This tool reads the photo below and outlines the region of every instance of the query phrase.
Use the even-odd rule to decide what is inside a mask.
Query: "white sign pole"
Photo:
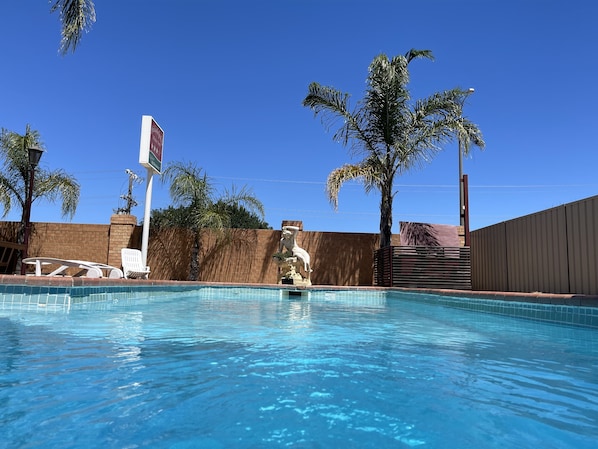
[[[139,163],[147,168],[147,182],[142,237],[142,248],[141,248],[143,264],[147,267],[147,260],[151,207],[151,202],[153,179],[154,174],[160,174],[162,170],[162,157],[164,137],[164,132],[152,117],[144,115],[142,119]]]
[[[144,216],[142,232],[142,245],[141,249],[142,255],[143,265],[147,267],[147,257],[148,249],[149,233],[150,223],[152,190],[154,173],[155,173],[153,169],[147,169],[147,179],[145,201]]]

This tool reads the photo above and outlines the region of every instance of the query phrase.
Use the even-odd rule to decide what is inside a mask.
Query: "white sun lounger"
[[[70,260],[45,257],[33,257],[24,259],[23,263],[35,265],[35,276],[64,276],[67,269],[72,268],[76,268],[81,271],[74,276],[82,276],[92,278],[100,278],[104,277],[113,278],[124,278],[123,272],[119,268],[104,264],[94,262],[75,260]],[[42,273],[42,266],[58,266],[54,270],[46,274]]]
[[[132,278],[147,279],[150,273],[150,267],[143,264],[142,255],[140,250],[129,248],[122,248],[121,250],[122,264],[124,277],[128,279]]]

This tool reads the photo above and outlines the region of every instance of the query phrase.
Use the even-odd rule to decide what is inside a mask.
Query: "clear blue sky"
[[[336,213],[326,199],[324,188],[327,173],[350,160],[347,152],[301,102],[313,80],[352,93],[353,105],[363,95],[369,62],[381,52],[393,57],[412,48],[432,50],[436,61],[416,60],[411,65],[411,90],[414,100],[451,87],[475,88],[464,113],[482,129],[487,146],[464,161],[464,172],[469,175],[471,226],[472,230],[598,194],[598,150],[596,140],[598,92],[598,2],[587,0],[283,0],[116,0],[96,1],[97,20],[74,54],[59,55],[59,16],[50,13],[48,0],[3,1],[0,17],[1,81],[0,127],[23,133],[27,123],[40,132],[47,150],[40,163],[47,169],[62,169],[76,177],[81,185],[81,199],[73,222],[107,224],[128,188],[127,168],[145,178],[145,169],[138,164],[141,116],[151,114],[165,131],[164,164],[174,161],[195,161],[220,189],[247,185],[265,205],[266,221],[277,230],[282,220],[302,220],[307,231],[379,232],[379,195],[366,195],[357,183],[342,188]],[[393,232],[398,233],[400,220],[458,225],[458,157],[456,144],[448,146],[433,162],[397,180]],[[58,204],[35,202],[32,221],[62,222]],[[167,187],[154,177],[153,209],[170,205]],[[146,184],[135,184],[134,195],[139,204],[132,212],[142,220]]]

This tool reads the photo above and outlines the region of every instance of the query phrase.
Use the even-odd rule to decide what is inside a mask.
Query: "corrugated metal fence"
[[[471,232],[472,288],[476,290],[559,293],[566,294],[598,294],[598,196],[595,196]]]

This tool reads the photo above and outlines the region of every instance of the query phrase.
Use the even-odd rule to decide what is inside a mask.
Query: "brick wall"
[[[281,230],[233,230],[225,236],[208,231],[202,232],[200,259],[200,280],[208,282],[277,283],[278,268],[271,257],[279,250]],[[136,217],[121,215],[113,215],[109,225],[50,223],[34,223],[30,244],[30,255],[95,261],[120,266],[120,249],[125,246],[139,248],[141,244],[141,227],[136,225]],[[373,269],[373,254],[378,242],[378,234],[352,233],[335,233],[299,231],[298,244],[310,254],[312,261],[312,283],[316,285],[372,285]],[[171,229],[150,234],[148,245],[148,263],[152,270],[150,278],[168,280],[187,280],[193,236],[188,230]],[[3,226],[9,229],[14,223],[1,222],[0,234]],[[301,222],[292,222],[302,227]]]
[[[278,267],[272,257],[279,249],[281,230],[233,230],[225,235],[202,231],[200,258],[200,280],[208,282],[277,283]],[[125,247],[140,248],[142,228],[136,225],[136,217],[123,215],[112,215],[110,225],[52,223],[33,223],[29,255],[94,261],[120,266],[120,248]],[[358,233],[339,233],[299,231],[297,243],[310,254],[313,271],[311,277],[313,285],[333,285],[348,286],[373,284],[373,254],[378,244],[378,234]],[[160,280],[187,280],[193,240],[193,234],[183,229],[171,229],[150,233],[148,245],[148,264],[152,270],[150,278]],[[11,222],[0,222],[0,233],[11,230],[15,225]],[[393,245],[399,245],[398,234],[393,236]],[[301,221],[283,223],[296,225],[303,229]]]
[[[228,235],[223,236],[207,231],[202,232],[200,256],[200,280],[212,282],[277,283],[278,267],[272,257],[279,250],[281,230],[232,230]],[[298,237],[298,244],[310,254],[312,269],[311,281],[315,285],[373,285],[373,254],[378,244],[378,235],[363,233],[335,233],[300,231]],[[174,230],[166,230],[159,233],[150,234],[148,253],[148,263],[152,269],[153,277],[159,275],[163,279],[172,279],[185,280],[188,273],[193,237],[188,231]]]
[[[89,260],[104,263],[108,263],[108,249],[110,225],[76,224],[54,223],[34,223],[28,252],[29,256],[43,256],[67,259]]]

